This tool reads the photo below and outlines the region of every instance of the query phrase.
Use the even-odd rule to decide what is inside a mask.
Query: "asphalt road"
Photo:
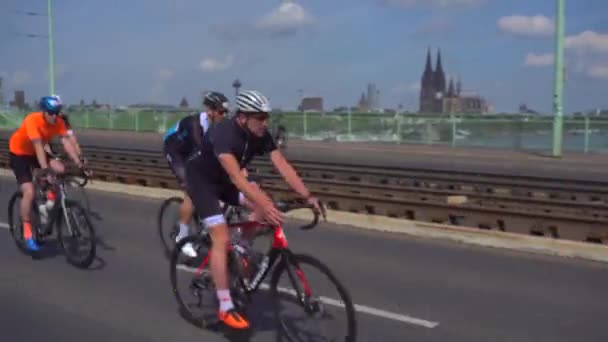
[[[285,151],[288,158],[294,160],[366,165],[385,167],[419,168],[434,170],[448,170],[499,174],[503,175],[542,176],[555,178],[608,181],[608,159],[605,155],[595,154],[565,153],[564,158],[557,159],[529,151],[514,151],[494,149],[420,145],[403,145],[372,143],[353,143],[307,142],[292,140]],[[162,149],[162,135],[154,133],[141,133],[80,130],[77,133],[82,145],[137,149],[158,151],[160,156]],[[7,139],[10,135],[11,131],[0,131],[0,139]]]
[[[310,232],[293,229],[293,223],[287,225],[286,233],[293,250],[313,254],[325,262],[346,285],[356,303],[363,306],[358,314],[359,341],[440,341],[461,342],[514,341],[523,342],[608,341],[608,332],[604,326],[608,311],[605,299],[608,286],[608,265],[482,248],[468,247],[447,242],[429,241],[392,234],[365,231],[325,224]],[[0,331],[4,340],[28,340],[66,341],[85,338],[89,341],[227,341],[268,341],[274,339],[274,324],[268,313],[268,299],[262,294],[254,303],[253,331],[251,336],[228,335],[195,328],[180,317],[170,288],[168,263],[161,252],[155,224],[155,217],[160,201],[89,191],[96,216],[95,223],[100,241],[97,259],[91,270],[83,271],[70,266],[52,245],[45,247],[49,257],[36,261],[18,252],[7,230],[0,229]],[[0,203],[5,207],[15,186],[12,179],[0,178]],[[6,210],[0,210],[0,226],[6,228]],[[411,323],[412,319],[422,319],[428,326]],[[370,308],[379,310],[379,314],[370,314]]]

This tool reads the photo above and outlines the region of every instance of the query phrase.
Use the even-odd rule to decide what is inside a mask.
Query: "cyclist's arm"
[[[311,196],[310,192],[306,187],[301,179],[295,170],[278,149],[276,149],[270,153],[270,158],[273,164],[278,170],[288,185],[303,198],[307,199]]]
[[[33,139],[32,141],[36,155],[39,164],[42,169],[45,169],[49,167],[49,164],[47,159],[47,155],[44,149],[44,147],[41,140],[39,139]]]
[[[43,148],[45,152],[49,154],[53,154],[53,152],[51,148],[50,144],[46,143],[48,144],[44,144]]]
[[[222,153],[217,157],[222,166],[226,171],[234,185],[249,199],[254,203],[261,206],[267,203],[272,202],[270,198],[259,189],[251,185],[245,176],[236,159],[232,153]]]
[[[76,147],[72,142],[69,136],[66,135],[61,137],[63,138],[61,139],[64,149],[69,156],[78,167],[82,167],[82,163],[81,163],[78,151]]]
[[[76,150],[76,152],[80,157],[82,154],[81,149],[76,137],[73,133],[69,135],[69,139],[74,146]]]

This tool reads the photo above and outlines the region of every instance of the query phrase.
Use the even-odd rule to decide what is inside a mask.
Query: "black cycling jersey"
[[[249,133],[237,123],[235,116],[210,127],[208,131],[204,136],[202,145],[201,154],[195,161],[195,166],[199,171],[208,181],[229,182],[229,176],[219,162],[218,156],[223,153],[230,153],[234,155],[241,169],[246,167],[250,162],[254,156],[261,156],[274,151],[277,147],[269,131],[263,137],[259,138]]]
[[[175,152],[180,154],[184,159],[188,156],[202,145],[203,136],[210,125],[207,114],[203,112],[203,113],[186,116],[180,120],[172,127],[167,131],[164,137],[164,143],[166,147]]]

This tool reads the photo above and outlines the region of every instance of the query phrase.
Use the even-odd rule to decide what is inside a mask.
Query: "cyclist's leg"
[[[33,239],[31,220],[30,218],[32,205],[34,197],[34,191],[32,169],[38,167],[36,157],[32,156],[20,156],[9,153],[9,164],[14,173],[22,194],[22,197],[20,205],[20,213],[23,224],[23,235],[27,248],[34,251],[40,249]]]
[[[169,140],[165,141],[163,148],[168,164],[172,172],[178,181],[179,185],[184,189],[184,199],[180,207],[179,232],[176,238],[177,241],[189,235],[189,225],[191,221],[193,213],[192,202],[189,195],[188,197],[184,161],[178,150],[172,146],[172,142],[169,137]]]
[[[180,238],[188,235],[188,228],[193,216],[193,206],[192,201],[186,190],[184,192],[184,199],[180,207]],[[185,228],[185,232],[181,230]]]
[[[203,177],[194,170],[187,173],[189,192],[192,196],[193,203],[201,220],[200,224],[209,232],[212,242],[210,256],[210,266],[211,272],[217,291],[217,296],[220,303],[218,315],[220,320],[230,327],[238,329],[245,329],[249,327],[249,323],[236,311],[230,295],[228,274],[227,267],[227,256],[230,239],[229,231],[220,207],[220,186],[205,181]]]

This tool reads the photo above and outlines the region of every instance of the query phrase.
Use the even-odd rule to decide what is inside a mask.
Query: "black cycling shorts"
[[[180,151],[174,146],[170,140],[164,143],[163,148],[163,152],[170,168],[172,172],[178,180],[179,184],[183,189],[187,189],[186,182],[186,178],[185,161],[184,157]]]
[[[37,169],[41,167],[38,161],[36,156],[28,155],[16,155],[9,151],[9,166],[13,171],[15,175],[17,181],[19,185],[33,181],[33,169]],[[47,154],[47,158],[49,157]]]
[[[192,200],[195,209],[201,222],[201,226],[205,228],[212,227],[225,222],[222,210],[220,206],[220,201],[230,205],[238,206],[240,201],[240,191],[229,180],[224,182],[213,182],[207,179],[204,173],[197,167],[195,163],[188,163],[186,175],[188,188],[188,193]]]

